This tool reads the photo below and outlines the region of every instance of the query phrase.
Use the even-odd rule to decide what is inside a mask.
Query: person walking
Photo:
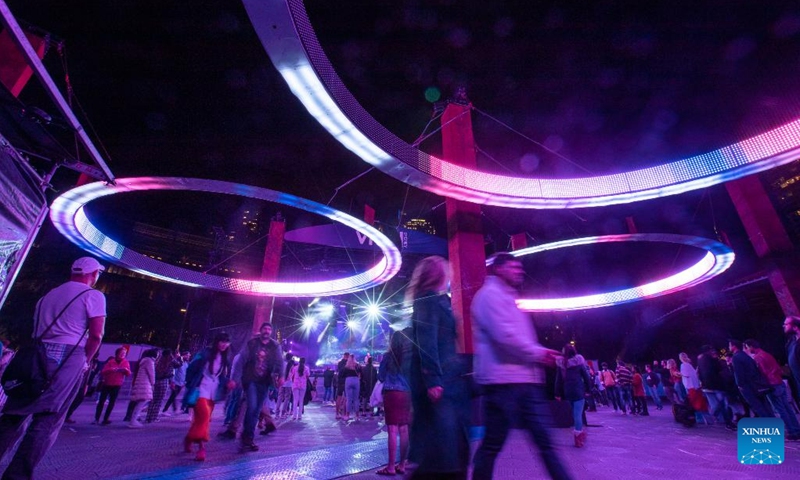
[[[458,340],[456,322],[451,306],[450,299],[446,293],[450,276],[449,264],[442,257],[430,256],[417,263],[406,291],[406,304],[414,306],[411,318],[414,344],[410,371],[410,382],[412,394],[413,416],[410,435],[410,460],[419,465],[412,475],[414,479],[430,479],[465,478],[469,459],[468,441],[469,395],[464,376],[467,370],[456,350]]]
[[[144,352],[138,366],[137,374],[134,379],[131,391],[131,405],[128,407],[131,413],[129,423],[129,428],[142,428],[143,424],[138,419],[139,415],[146,405],[153,399],[153,395],[155,383],[155,364],[159,355],[159,349],[153,348]]]
[[[579,448],[584,446],[587,434],[583,422],[583,416],[586,394],[591,391],[591,378],[588,373],[586,361],[583,356],[579,355],[573,345],[567,343],[562,350],[563,357],[556,360],[557,367],[555,384],[556,400],[563,399],[571,403],[574,427],[573,433],[574,446]]]
[[[236,384],[241,384],[247,403],[247,407],[245,415],[240,447],[241,453],[258,451],[259,447],[254,442],[255,429],[259,421],[259,417],[271,386],[275,386],[283,364],[283,356],[281,348],[275,340],[271,338],[272,323],[266,322],[261,325],[258,336],[250,340],[241,352],[242,369],[237,369],[237,376],[234,380]],[[273,424],[271,417],[268,423]]]
[[[150,423],[158,421],[159,415],[167,397],[174,374],[175,369],[180,367],[180,360],[175,357],[172,349],[168,348],[162,350],[161,354],[155,368],[156,382],[154,388],[153,398],[148,406],[145,422]]]
[[[33,337],[41,339],[47,349],[46,370],[53,380],[44,392],[36,399],[22,398],[9,395],[0,418],[0,457],[6,457],[17,444],[18,446],[5,471],[4,478],[31,478],[36,467],[55,442],[63,424],[69,407],[81,386],[84,369],[88,368],[88,361],[95,356],[103,338],[106,315],[106,299],[104,294],[94,288],[101,274],[106,269],[93,257],[81,257],[72,264],[69,281],[51,290],[39,300],[35,307]]]
[[[124,381],[125,377],[131,374],[130,364],[126,358],[127,352],[127,348],[120,347],[115,350],[115,356],[109,359],[104,366],[101,372],[102,380],[102,385],[95,413],[95,424],[99,424],[101,415],[107,398],[108,400],[108,405],[101,425],[106,425],[110,424],[110,415],[114,408],[118,394]]]
[[[229,352],[230,338],[227,333],[221,332],[214,336],[211,346],[197,354],[187,369],[187,391],[183,401],[193,409],[192,423],[184,440],[184,449],[186,453],[192,453],[193,444],[198,444],[198,449],[195,459],[203,462],[206,458],[206,451],[205,444],[210,441],[210,424],[211,416],[215,403],[224,400],[227,394],[235,385],[233,381],[229,380],[230,370]]]
[[[301,357],[298,364],[291,369],[290,377],[292,390],[293,406],[294,411],[293,416],[293,420],[301,420],[304,409],[304,401],[310,375],[310,370],[306,363],[305,357]]]
[[[555,479],[571,479],[550,437],[546,410],[549,406],[545,397],[545,374],[542,366],[554,364],[559,352],[540,346],[532,321],[516,305],[517,289],[523,285],[524,273],[521,262],[512,255],[504,252],[491,257],[488,274],[484,283],[473,299],[472,313],[475,343],[474,368],[475,381],[484,387],[484,420],[486,427],[485,437],[475,456],[473,480],[492,479],[495,461],[505,442],[512,424],[516,424],[531,435],[550,476]]]
[[[185,386],[186,373],[190,359],[190,354],[187,350],[181,353],[177,360],[181,364],[174,369],[174,375],[169,385],[169,397],[162,410],[162,415],[171,416],[168,410],[172,407],[172,415],[177,414],[177,397]]]
[[[409,424],[411,420],[411,399],[410,386],[408,378],[411,360],[411,342],[409,336],[413,334],[410,329],[393,332],[390,342],[390,348],[383,357],[378,373],[378,379],[382,384],[382,392],[385,415],[385,422],[388,432],[388,462],[386,467],[377,471],[378,475],[392,476],[398,474],[405,474],[409,448]],[[397,459],[398,435],[399,437],[400,455]]]

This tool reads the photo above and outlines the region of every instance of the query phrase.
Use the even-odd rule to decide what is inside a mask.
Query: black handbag
[[[92,288],[79,293],[66,305],[40,336],[33,338],[31,343],[20,348],[9,363],[0,380],[5,394],[11,399],[31,403],[40,397],[49,387],[57,374],[80,343],[80,341],[73,347],[68,355],[51,375],[47,371],[47,356],[46,347],[42,339],[74,301]],[[37,314],[37,327],[39,320]],[[88,328],[83,335],[87,334]]]

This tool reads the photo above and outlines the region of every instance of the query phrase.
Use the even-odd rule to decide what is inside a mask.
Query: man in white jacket
[[[509,253],[499,253],[492,257],[487,278],[473,300],[471,311],[474,324],[474,374],[476,382],[484,388],[484,420],[486,427],[485,437],[475,457],[473,480],[492,479],[495,460],[502,448],[513,421],[530,432],[540,451],[541,456],[551,477],[555,479],[566,479],[570,478],[557,454],[546,425],[547,405],[544,392],[545,376],[542,365],[552,365],[559,352],[545,348],[539,344],[531,319],[516,307],[517,288],[522,285],[524,274],[521,262]]]

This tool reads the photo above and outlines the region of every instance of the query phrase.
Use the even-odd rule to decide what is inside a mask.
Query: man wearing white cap
[[[32,402],[9,397],[0,420],[0,460],[10,454],[15,444],[21,439],[20,445],[3,476],[3,480],[12,479],[31,478],[35,467],[55,442],[66,416],[67,410],[81,385],[81,375],[97,351],[103,338],[106,313],[106,300],[104,294],[93,288],[104,268],[95,258],[81,257],[72,264],[70,280],[47,293],[37,304],[34,317],[34,337],[41,337],[47,349],[47,366],[52,382],[40,397]]]

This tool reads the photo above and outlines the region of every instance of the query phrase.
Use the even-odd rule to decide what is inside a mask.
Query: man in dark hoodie
[[[260,328],[259,335],[248,342],[242,351],[240,361],[243,368],[236,370],[234,381],[242,385],[247,402],[247,406],[241,438],[241,452],[256,451],[260,448],[254,443],[255,430],[263,404],[268,395],[269,387],[277,384],[277,378],[280,374],[282,363],[282,351],[277,342],[271,338],[272,324],[266,321]]]

